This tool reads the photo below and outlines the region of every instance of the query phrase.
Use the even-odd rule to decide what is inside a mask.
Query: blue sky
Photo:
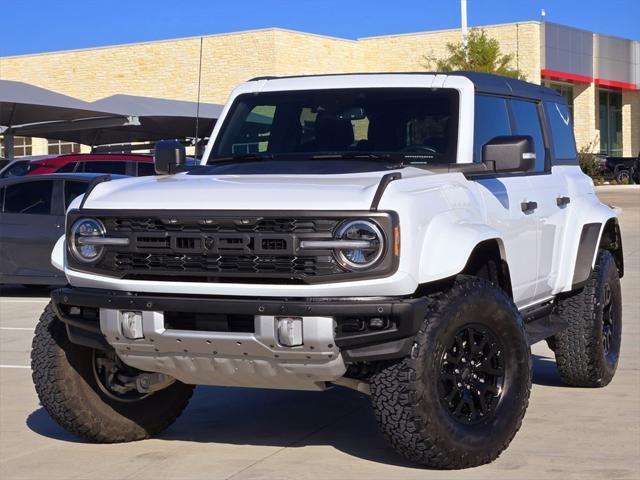
[[[410,32],[458,27],[460,22],[459,0],[161,0],[4,0],[0,15],[0,56],[90,47],[218,33],[268,27],[279,27],[348,38]],[[540,11],[544,7],[549,21],[633,39],[640,39],[640,0],[468,0],[470,26],[540,19]]]

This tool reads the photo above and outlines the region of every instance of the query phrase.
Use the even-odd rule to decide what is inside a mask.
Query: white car
[[[32,352],[33,379],[43,407],[66,429],[95,442],[133,441],[155,435],[174,421],[188,403],[194,384],[311,390],[343,385],[369,393],[378,424],[394,449],[412,461],[440,468],[465,468],[492,461],[505,449],[521,425],[531,390],[530,344],[545,339],[555,352],[561,377],[568,385],[600,387],[610,383],[617,366],[621,334],[622,243],[615,212],[596,198],[591,180],[579,169],[567,105],[560,95],[544,87],[493,75],[455,72],[446,74],[356,74],[253,79],[234,90],[211,136],[200,167],[184,169],[184,148],[166,141],[156,146],[156,176],[100,183],[74,202],[67,213],[66,236],[60,239],[52,253],[53,264],[64,271],[71,286],[55,291],[37,329]]]

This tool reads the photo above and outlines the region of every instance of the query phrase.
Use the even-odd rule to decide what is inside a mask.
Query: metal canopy
[[[0,126],[10,127],[18,125],[52,121],[71,120],[82,118],[124,116],[120,113],[99,111],[94,108],[90,103],[45,89],[21,82],[6,80],[0,80]]]
[[[136,142],[146,142],[167,139],[181,139],[196,136],[196,116],[198,112],[198,106],[196,102],[179,101],[128,95],[114,95],[97,101],[86,104],[91,108],[111,117],[115,116],[128,121],[114,122],[97,122],[93,119],[78,119],[52,123],[16,127],[12,129],[14,135],[35,136],[51,139],[75,142],[92,146]],[[198,137],[203,138],[209,135],[222,110],[222,105],[201,103],[199,107]]]

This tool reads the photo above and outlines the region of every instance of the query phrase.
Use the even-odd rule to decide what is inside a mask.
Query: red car
[[[153,156],[137,154],[67,154],[41,159],[30,162],[27,175],[36,175],[52,173],[76,173],[80,172],[91,173],[117,174],[131,176],[145,176],[154,174]]]

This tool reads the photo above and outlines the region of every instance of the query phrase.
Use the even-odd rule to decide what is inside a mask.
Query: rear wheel
[[[378,423],[383,433],[395,450],[409,460],[433,467],[451,469],[472,467],[493,461],[507,447],[519,428],[528,404],[531,381],[530,351],[520,315],[516,307],[503,291],[484,280],[472,277],[460,277],[450,289],[434,296],[432,306],[415,341],[411,356],[388,366],[372,376],[370,383],[372,403]]]
[[[58,319],[49,304],[45,310],[36,329],[32,345],[31,360],[33,381],[41,404],[53,419],[68,431],[90,441],[102,443],[126,442],[147,438],[159,433],[175,421],[186,406],[192,394],[193,387],[174,381],[164,388],[155,392],[141,393],[134,385],[141,372],[122,363],[113,351],[95,350],[69,342],[64,324]]]
[[[595,267],[586,285],[582,290],[556,302],[556,313],[568,322],[569,328],[554,336],[555,352],[557,365],[562,381],[568,385],[582,387],[604,387],[611,381],[616,371],[620,352],[622,323],[622,309],[621,288],[616,264],[611,252],[601,249],[598,253]]]

